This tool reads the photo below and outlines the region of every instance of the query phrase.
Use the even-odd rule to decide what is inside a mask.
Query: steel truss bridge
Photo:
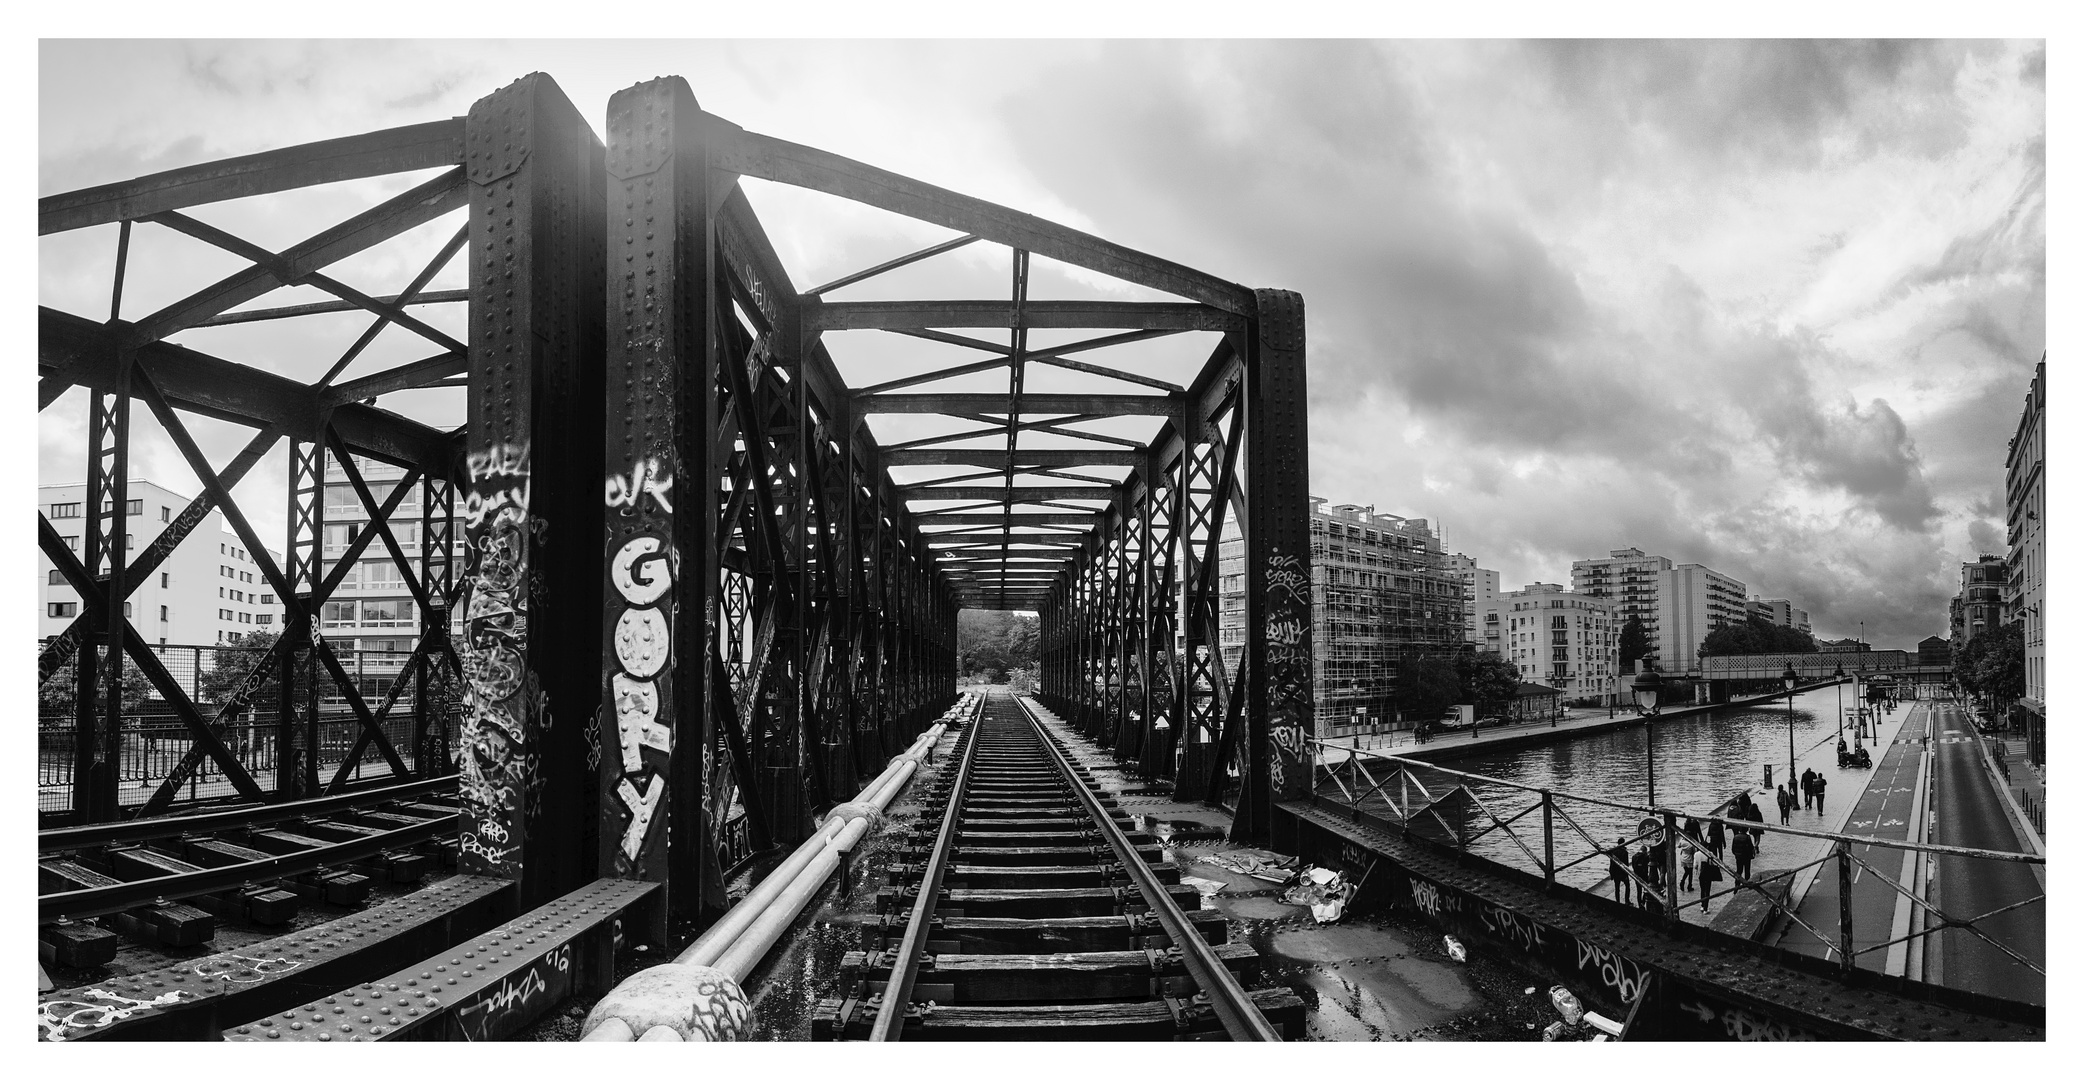
[[[116,225],[108,317],[40,310],[39,407],[80,386],[91,395],[85,544],[77,555],[41,520],[40,547],[82,598],[81,615],[43,654],[41,672],[80,680],[71,805],[75,824],[115,820],[120,669],[134,664],[178,714],[189,742],[180,765],[137,814],[163,814],[196,768],[219,771],[247,801],[272,802],[340,793],[358,763],[381,760],[396,782],[455,771],[464,808],[464,870],[515,879],[530,906],[604,875],[660,883],[674,917],[696,921],[720,910],[732,856],[797,840],[954,700],[954,613],[963,606],[1038,610],[1044,622],[1044,697],[1183,790],[1210,793],[1240,761],[1240,833],[1263,837],[1272,800],[1304,792],[1301,737],[1310,730],[1304,331],[1300,297],[1241,285],[1015,211],[739,126],[703,111],[682,79],[649,81],[613,96],[602,141],[548,75],[532,74],[484,98],[465,116],[209,163],[41,199],[40,235]],[[245,686],[222,702],[197,702],[166,673],[122,603],[213,510],[222,511],[281,605],[285,634]],[[739,182],[745,176],[834,196],[952,231],[954,238],[810,288],[792,281]],[[405,566],[420,629],[403,677],[382,702],[362,697],[314,618],[364,556]],[[424,169],[433,176],[278,251],[205,223],[194,207]],[[348,314],[363,320],[314,382],[169,339],[206,328]],[[135,421],[147,415],[177,445],[203,492],[141,550],[121,544]],[[1002,300],[838,300],[827,294],[975,243],[1006,251]],[[126,311],[124,285],[135,234],[172,229],[246,263],[156,311]],[[975,357],[856,385],[843,378],[826,342],[840,331],[873,331]],[[1217,647],[1217,544],[1226,529],[1246,539],[1253,585],[1248,659],[1228,672]],[[416,275],[381,287],[350,285],[328,269],[424,226],[453,230]],[[222,733],[274,673],[279,766],[264,785],[227,745]],[[287,542],[261,537],[235,489],[278,443],[288,446]],[[1037,257],[1175,301],[1065,301],[1029,295]],[[1108,360],[1133,343],[1188,333],[1209,342],[1199,373],[1175,383]],[[326,459],[345,470],[371,523],[342,551],[324,547]],[[344,698],[360,729],[347,759],[321,771],[310,725],[320,693]],[[409,418],[415,397],[448,386],[466,390],[467,423],[447,428]],[[934,414],[954,420],[942,434],[879,443],[867,420],[883,414]],[[228,463],[211,463],[197,442],[196,416],[250,428],[250,441]],[[380,335],[418,338],[426,357],[361,373],[355,364]],[[386,523],[410,499],[428,525],[413,559]],[[356,462],[397,465],[405,479],[378,499]],[[451,335],[421,318],[433,304],[462,304],[467,332]],[[463,684],[455,745],[443,746],[445,679]],[[395,746],[382,721],[413,708],[415,747]],[[285,286],[313,286],[329,299],[263,306]],[[455,260],[467,266],[466,290],[427,288]],[[1141,438],[1108,432],[1118,417],[1149,418]],[[1087,332],[1043,346],[1030,333]]]
[[[385,954],[439,955],[475,931],[492,977],[602,983],[610,919],[630,911],[638,938],[717,923],[735,867],[829,833],[830,814],[916,768],[956,706],[955,617],[961,607],[1035,610],[1042,619],[1042,702],[1071,727],[1184,798],[1235,804],[1235,838],[1293,847],[1299,806],[1324,785],[1313,765],[1304,315],[1298,294],[1248,287],[1010,209],[742,127],[702,110],[681,78],[646,81],[611,97],[601,139],[549,76],[537,72],[478,100],[465,116],[221,160],[41,199],[40,236],[101,229],[115,248],[107,312],[39,311],[39,409],[79,386],[88,395],[86,533],[77,553],[41,518],[39,548],[81,598],[79,617],[44,649],[39,677],[77,679],[68,829],[44,835],[46,854],[179,832],[163,820],[198,769],[222,776],[268,822],[304,806],[351,809],[420,839],[444,808],[401,802],[453,787],[459,876],[419,895],[416,914],[367,912],[285,940],[284,967],[195,991],[222,1015],[136,978],[50,1023],[85,1014],[213,1037],[239,1006],[255,1017],[292,1008],[299,979],[382,994]],[[281,606],[282,638],[223,701],[198,701],[171,675],[125,610],[125,599],[219,510]],[[933,244],[808,288],[791,279],[742,179],[848,201],[947,233]],[[381,701],[364,697],[318,617],[363,559],[397,563],[418,617],[411,655]],[[404,174],[426,175],[283,248],[208,223],[198,208]],[[140,670],[180,720],[180,759],[141,807],[117,799],[124,668]],[[237,259],[240,267],[148,312],[126,309],[124,281],[146,232],[177,234]],[[138,548],[122,541],[138,431],[160,430],[193,472],[202,493]],[[997,299],[888,299],[899,273],[971,245],[1005,254]],[[226,886],[239,868],[192,869],[64,893],[74,918]],[[336,351],[317,357],[230,356],[221,330],[301,321],[348,327]],[[286,537],[271,545],[238,491],[279,444],[287,449]],[[1220,650],[1218,550],[1231,537],[1244,545],[1244,649],[1233,671]],[[351,284],[343,265],[428,230],[441,239],[399,281]],[[225,736],[264,692],[273,699],[272,768],[250,768]],[[343,473],[369,523],[341,547],[326,544],[328,460]],[[1037,258],[1091,279],[1128,301],[1033,296]],[[1198,334],[1199,367],[1168,380],[1139,361],[1139,343]],[[851,380],[842,374],[856,330],[918,350]],[[320,698],[343,701],[357,729],[346,755],[317,753]],[[228,460],[211,461],[201,432],[228,423],[250,433]],[[483,1038],[516,1028],[473,1002],[457,1030]],[[390,523],[410,501],[424,530],[413,553]],[[369,461],[403,470],[387,491],[361,474]],[[459,388],[466,405],[446,416],[426,403]],[[356,794],[371,762],[390,791]],[[429,287],[461,262],[466,288]],[[404,340],[421,359],[377,363]],[[830,296],[865,281],[882,299]]]

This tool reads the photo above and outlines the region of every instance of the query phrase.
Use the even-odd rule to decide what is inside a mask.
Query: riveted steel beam
[[[980,394],[886,394],[862,396],[855,399],[857,411],[867,414],[934,413],[961,415],[982,413],[1003,415],[1013,408],[1022,416],[1037,414],[1089,414],[1093,416],[1176,416],[1181,410],[1181,400],[1165,395],[1049,394],[1023,393],[1016,406],[1006,395]]]
[[[1232,331],[1242,329],[1245,321],[1241,316],[1204,304],[1028,300],[1024,323],[1034,329],[1141,329],[1187,331]],[[825,302],[814,316],[816,330],[963,328],[1010,328],[1014,322],[1011,302],[999,300],[920,300]]]

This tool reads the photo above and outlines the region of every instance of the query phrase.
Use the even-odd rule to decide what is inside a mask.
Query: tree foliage
[[[1012,671],[1037,666],[1038,618],[1007,611],[965,609],[958,613],[957,646],[958,674],[967,677],[983,676],[994,682],[1005,682]]]
[[[1426,723],[1436,722],[1453,706],[1463,701],[1461,679],[1454,661],[1446,656],[1421,656],[1399,662],[1395,699],[1404,719]]]
[[[78,688],[78,659],[76,655],[64,663],[39,689],[39,711],[43,716],[75,714]],[[126,712],[138,709],[156,693],[149,680],[133,661],[126,655],[122,669],[122,707]],[[97,670],[97,694],[105,694],[108,683],[108,667],[104,664]]]
[[[255,665],[273,649],[280,634],[268,631],[256,631],[247,634],[238,645],[221,647],[216,651],[214,665],[211,669],[199,673],[197,681],[198,699],[207,702],[222,702],[244,681]],[[280,668],[278,663],[249,700],[271,703],[275,701],[278,693]]]
[[[1651,650],[1648,632],[1640,617],[1631,615],[1621,628],[1618,644],[1618,659],[1621,672],[1628,672],[1635,662],[1647,656]]]
[[[1813,653],[1818,651],[1818,645],[1808,630],[1796,627],[1779,625],[1759,616],[1752,616],[1740,623],[1728,623],[1710,632],[1702,642],[1701,651],[1703,656],[1772,654],[1777,653]]]
[[[1475,704],[1478,717],[1507,714],[1514,700],[1520,679],[1517,665],[1500,654],[1482,651],[1465,651],[1457,656],[1456,669],[1463,700]]]
[[[1956,644],[1953,649],[1953,668],[1955,679],[1972,692],[1998,702],[2014,701],[2025,694],[2023,623],[2015,621],[1977,635],[1964,646]]]

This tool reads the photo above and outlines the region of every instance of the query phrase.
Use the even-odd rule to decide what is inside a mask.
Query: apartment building
[[[1444,556],[1444,568],[1460,577],[1463,583],[1464,640],[1466,644],[1479,645],[1482,639],[1478,619],[1478,605],[1497,599],[1499,592],[1499,576],[1497,571],[1481,568],[1473,557],[1465,554],[1456,553]]]
[[[1699,647],[1707,635],[1720,626],[1744,620],[1750,614],[1745,583],[1697,563],[1675,564],[1667,557],[1647,555],[1638,548],[1611,549],[1609,557],[1574,561],[1572,572],[1572,591],[1613,601],[1617,628],[1633,616],[1641,620],[1648,634],[1651,660],[1659,670],[1671,675],[1697,671]]]
[[[1613,704],[1621,690],[1618,667],[1619,623],[1615,600],[1567,590],[1560,584],[1534,583],[1480,604],[1478,617],[1484,629],[1482,649],[1500,654],[1517,666],[1522,680],[1555,689],[1564,700]]]
[[[1311,544],[1315,707],[1319,735],[1341,734],[1393,720],[1396,676],[1400,661],[1423,655],[1449,654],[1462,647],[1466,627],[1463,580],[1446,566],[1440,543],[1428,520],[1380,514],[1372,506],[1326,505],[1326,499],[1311,497]],[[1221,548],[1221,644],[1229,671],[1242,653],[1244,625],[1244,574],[1242,541],[1230,541]]]
[[[2046,395],[2044,358],[2036,368],[2015,434],[2008,445],[2006,472],[2008,552],[2006,563],[2005,619],[2022,623],[2026,689],[2019,705],[2026,710],[2029,753],[2037,763],[2045,763],[2046,661],[2046,568],[2044,464],[2045,452],[2044,412]]]
[[[1749,614],[1760,618],[1774,625],[1810,631],[1810,620],[1806,610],[1794,608],[1789,600],[1784,598],[1768,599],[1754,596],[1746,603]]]
[[[358,651],[361,689],[365,695],[383,693],[402,669],[420,634],[419,612],[402,571],[379,538],[368,545],[320,611],[320,627],[336,650]],[[369,527],[370,517],[336,457],[328,454],[324,488],[322,559],[330,564]],[[417,560],[421,554],[423,505],[418,493],[408,493],[387,522],[407,560]],[[355,465],[376,504],[381,505],[404,476],[403,468],[357,457]]]
[[[1950,605],[1951,640],[1962,647],[1985,631],[1997,629],[2004,621],[2007,570],[2005,557],[1984,553],[1977,561],[1961,563],[1961,586]]]
[[[209,645],[238,643],[248,632],[277,629],[281,608],[246,547],[229,528],[221,511],[214,510],[131,592],[124,615],[149,645]],[[192,499],[148,481],[132,478],[127,484],[128,504],[124,516],[126,561],[136,561]],[[85,559],[86,485],[45,485],[38,488],[39,510],[70,549]],[[39,640],[62,633],[81,612],[81,599],[52,561],[39,551]]]

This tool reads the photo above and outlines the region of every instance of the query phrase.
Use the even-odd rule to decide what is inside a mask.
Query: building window
[[[169,607],[165,605],[161,605],[159,609],[159,615],[160,621],[164,622],[169,620]]]
[[[77,551],[79,538],[76,536],[68,536],[64,538],[66,545],[69,550]]]
[[[271,614],[260,614],[255,617],[255,622],[260,625],[271,625],[275,617]]]
[[[125,602],[123,606],[123,616],[127,619],[132,616],[132,606],[130,602]]]
[[[170,572],[160,572],[160,584],[162,588],[170,587]]]
[[[159,508],[160,510],[160,520],[163,522],[170,522],[171,518],[171,508],[163,506]]]
[[[80,503],[51,503],[51,516],[55,518],[75,518],[80,516]]]
[[[49,572],[48,585],[60,585],[65,584],[65,580],[61,570],[54,569]]]
[[[143,515],[143,505],[141,499],[132,499],[127,501],[127,515]]]
[[[264,605],[273,605],[275,601],[272,593],[262,594],[259,602]]]
[[[221,600],[224,599],[224,586],[220,585],[217,588],[217,599]]]
[[[54,602],[47,605],[48,618],[71,618],[76,616],[78,611],[78,602]]]

